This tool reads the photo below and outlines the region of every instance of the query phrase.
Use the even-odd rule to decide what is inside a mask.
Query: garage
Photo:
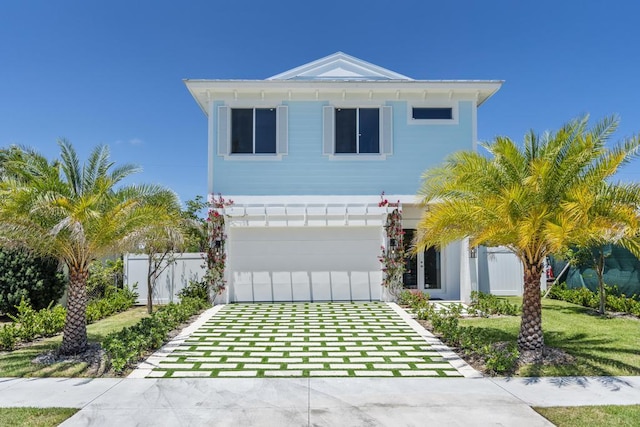
[[[230,302],[372,301],[380,300],[382,275],[379,258],[383,230],[379,226],[336,226],[314,227],[304,226],[300,227],[230,227],[227,239],[229,295]]]

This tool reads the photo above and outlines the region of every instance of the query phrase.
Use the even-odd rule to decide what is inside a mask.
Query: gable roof
[[[373,64],[367,62],[341,52],[336,53],[300,66],[268,78],[267,80],[365,80],[414,80],[406,76]]]
[[[340,52],[325,57],[305,64],[263,80],[233,80],[183,79],[184,83],[204,113],[208,115],[208,106],[213,99],[223,99],[235,101],[239,99],[265,99],[274,98],[293,100],[316,100],[329,97],[340,97],[344,99],[378,98],[393,99],[420,99],[425,100],[433,96],[460,97],[467,99],[474,99],[477,107],[482,104],[500,89],[504,81],[499,80],[416,80],[395,72]]]

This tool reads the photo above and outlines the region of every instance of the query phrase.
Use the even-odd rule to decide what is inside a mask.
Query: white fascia
[[[266,196],[234,195],[224,194],[223,197],[227,200],[233,200],[234,204],[243,205],[287,205],[316,204],[346,205],[353,204],[378,204],[381,200],[381,195],[278,195]],[[414,195],[385,194],[383,199],[386,199],[391,203],[399,202],[403,204],[415,204],[419,203],[418,198]]]
[[[207,114],[207,102],[212,99],[229,101],[241,98],[261,99],[267,96],[273,96],[283,100],[323,100],[338,94],[346,100],[371,98],[374,94],[378,97],[382,97],[388,100],[398,100],[422,98],[427,99],[433,95],[475,99],[478,107],[499,90],[503,82],[499,80],[473,81],[436,81],[416,80],[410,81],[394,80],[372,81],[302,81],[278,80],[183,80],[186,86],[203,111]]]

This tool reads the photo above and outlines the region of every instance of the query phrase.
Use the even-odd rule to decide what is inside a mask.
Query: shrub
[[[506,346],[501,348],[490,345],[486,345],[482,348],[482,352],[484,355],[486,369],[491,373],[500,374],[512,371],[516,365],[519,357],[519,352],[516,343],[510,343]]]
[[[471,294],[471,299],[470,312],[474,311],[477,315],[505,315],[514,316],[519,314],[520,310],[519,306],[508,301],[491,294],[487,294],[477,291],[473,291]]]
[[[0,347],[9,350],[14,348],[18,340],[28,342],[40,337],[48,337],[59,333],[63,330],[66,319],[66,309],[62,306],[50,304],[49,307],[36,311],[24,297],[16,308],[17,314],[8,316],[15,322],[4,326],[0,333]],[[87,317],[88,323],[92,323],[103,318],[128,309],[133,305],[137,297],[135,292],[128,289],[117,289],[112,287],[106,291],[106,296],[102,299],[90,301],[87,307]]]
[[[416,289],[405,289],[400,292],[398,296],[398,304],[403,305],[407,305],[413,308],[416,308],[429,301],[430,296],[429,294]]]
[[[147,352],[158,348],[166,341],[168,333],[195,314],[207,307],[208,303],[198,298],[183,297],[178,304],[171,303],[159,309],[149,317],[142,319],[135,325],[107,335],[102,345],[106,353],[112,369],[117,373],[121,373],[138,360]]]
[[[23,298],[37,310],[47,307],[51,302],[57,302],[64,292],[66,281],[63,274],[58,269],[58,263],[56,259],[37,257],[23,250],[12,250],[0,247],[0,312],[8,314],[17,314],[16,307]]]
[[[36,311],[24,298],[17,307],[17,314],[9,317],[13,320],[17,338],[24,342],[28,342],[40,337],[45,337],[52,336],[62,331],[64,327],[66,316],[66,309],[59,305],[52,307],[52,302],[49,307]]]
[[[66,309],[59,305],[51,307],[51,304],[48,308],[39,310],[37,314],[38,320],[40,327],[40,334],[45,337],[49,337],[57,334],[63,330],[66,318]]]
[[[0,329],[0,349],[5,350],[14,350],[18,340],[18,331],[14,323],[9,323],[3,325]]]
[[[87,323],[93,323],[98,320],[126,310],[133,306],[137,298],[137,293],[133,290],[126,288],[119,289],[109,285],[103,292],[104,294],[103,298],[91,300],[88,304],[86,313],[87,317]]]
[[[565,282],[553,287],[548,295],[552,298],[565,301],[586,307],[595,309],[599,308],[599,292],[593,292],[585,287],[573,289],[567,289]],[[617,312],[631,314],[640,317],[640,303],[638,295],[634,295],[630,297],[620,293],[616,287],[605,286],[606,298],[606,310]]]
[[[42,330],[37,312],[33,309],[28,301],[24,298],[22,298],[19,305],[16,306],[17,311],[17,315],[8,315],[18,326],[17,332],[19,338],[23,341],[32,341],[41,334]]]
[[[93,261],[89,267],[89,276],[87,280],[87,294],[90,300],[99,299],[105,297],[110,288],[123,288],[123,260],[119,258],[115,260],[107,260],[103,262],[99,260]]]
[[[177,294],[180,299],[187,298],[197,298],[205,301],[209,301],[209,292],[208,285],[206,281],[195,281],[191,280],[188,285],[181,290]]]
[[[510,372],[515,368],[519,355],[517,348],[513,342],[503,348],[486,344],[487,338],[484,330],[472,327],[462,327],[458,324],[463,307],[459,305],[452,305],[451,308],[446,308],[439,311],[429,304],[428,304],[417,313],[418,318],[429,321],[434,332],[438,334],[443,341],[450,346],[459,348],[463,352],[476,354],[483,358],[486,370],[490,373],[499,374]]]

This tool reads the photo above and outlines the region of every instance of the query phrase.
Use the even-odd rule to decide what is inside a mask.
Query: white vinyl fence
[[[522,295],[524,286],[524,271],[522,263],[513,252],[505,247],[486,247],[480,246],[478,249],[478,276],[479,290],[484,293],[490,293],[499,296],[507,296]],[[540,281],[541,289],[546,290],[546,275],[543,274]]]
[[[196,281],[203,277],[205,270],[204,266],[205,262],[204,253],[184,253],[178,255],[174,258],[174,262],[170,263],[159,276],[155,284],[152,295],[154,304],[165,304],[171,302],[177,302],[177,293],[186,286],[188,285],[189,281]],[[137,304],[144,305],[147,303],[147,277],[149,265],[149,260],[147,255],[143,254],[125,254],[124,259],[124,282],[125,286],[132,288],[136,286],[138,294]],[[162,268],[167,264],[166,263],[160,267]]]
[[[517,295],[522,295],[523,289],[523,268],[521,262],[513,252],[504,247],[486,247],[480,246],[478,249],[478,268],[479,290],[484,293],[489,293],[500,296]]]

